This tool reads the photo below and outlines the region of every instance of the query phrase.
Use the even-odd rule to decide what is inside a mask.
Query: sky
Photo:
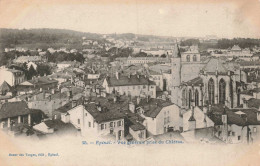
[[[38,28],[49,28],[68,29],[86,32],[106,34],[113,33],[130,33],[156,35],[178,37],[204,37],[207,35],[215,35],[219,37],[225,37],[229,38],[238,37],[247,37],[260,38],[260,0],[233,0],[227,1],[217,0],[185,0],[187,1],[174,0],[170,1],[166,0],[161,1],[149,0],[151,1],[141,0],[136,1],[134,0],[101,0],[97,1],[91,0],[58,0],[54,1],[48,0],[40,1],[42,0],[0,0],[0,28],[17,28],[21,29]]]

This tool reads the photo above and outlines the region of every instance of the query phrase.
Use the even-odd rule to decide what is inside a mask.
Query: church
[[[171,101],[182,108],[186,108],[187,109],[193,106],[207,106],[217,104],[221,104],[231,108],[237,107],[240,103],[241,99],[239,93],[241,90],[243,83],[246,82],[243,75],[244,73],[240,70],[239,65],[233,62],[227,62],[217,58],[211,57],[203,61],[201,61],[200,53],[195,49],[182,53],[180,53],[179,49],[176,43],[171,59],[172,73],[172,80]]]

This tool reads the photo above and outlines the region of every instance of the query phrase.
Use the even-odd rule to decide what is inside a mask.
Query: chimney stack
[[[118,71],[116,71],[116,77],[119,81],[119,75],[120,75]]]
[[[137,100],[137,105],[139,105],[141,100],[141,99],[138,95]]]
[[[77,106],[77,101],[76,100],[72,100],[72,108],[73,108]]]
[[[115,97],[113,99],[115,104],[117,101],[117,96],[113,96]]]

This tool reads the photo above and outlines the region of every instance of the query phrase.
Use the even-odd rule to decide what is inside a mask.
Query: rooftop
[[[106,79],[108,83],[108,85],[113,87],[114,86],[126,86],[143,85],[155,85],[155,83],[154,82],[149,80],[148,78],[143,75],[131,75],[130,77],[126,76],[122,76],[120,75],[118,80],[116,77],[107,77]]]

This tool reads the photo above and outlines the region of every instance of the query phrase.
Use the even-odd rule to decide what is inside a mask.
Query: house
[[[57,66],[59,70],[62,70],[69,67],[73,65],[73,62],[66,61],[62,61],[64,62],[57,63]]]
[[[12,88],[5,80],[0,87],[0,95],[5,95],[12,96]]]
[[[140,115],[141,117],[145,119],[142,123],[146,128],[148,132],[147,136],[154,135],[159,135],[165,133],[166,133],[171,130],[180,130],[182,127],[182,123],[179,117],[180,113],[180,108],[169,101],[164,101],[166,100],[143,98],[138,97],[133,101],[134,105],[132,107],[136,108],[134,109],[129,109],[136,113]],[[131,108],[130,105],[129,108]]]
[[[117,92],[121,95],[140,96],[149,96],[153,98],[156,98],[156,84],[152,81],[151,81],[144,75],[135,75],[123,76],[119,74],[121,73],[116,72],[116,77],[106,77],[104,81],[102,86],[104,87],[107,93],[111,94]]]
[[[75,127],[71,124],[69,123],[65,123],[60,120],[54,119],[53,120],[47,119],[38,124],[33,126],[33,129],[43,134],[54,134],[59,136],[70,135],[75,136],[77,135],[77,131]]]
[[[21,83],[17,88],[18,93],[21,94],[25,93],[26,92],[33,91],[39,89],[43,89],[47,90],[56,88],[58,84],[58,81],[51,78],[52,77],[45,76],[41,76],[43,77],[37,76],[39,77],[33,77],[32,80],[28,80]]]
[[[64,114],[61,115],[61,120],[66,123],[70,123],[74,125],[77,129],[81,131],[81,135],[89,138],[93,137],[94,138],[100,137],[104,138],[109,136],[116,140],[124,139],[125,134],[124,129],[124,121],[125,115],[121,111],[125,106],[127,109],[127,103],[121,101],[118,97],[112,98],[99,97],[95,98],[93,97],[88,100],[84,101],[84,104],[76,105],[71,109]]]
[[[20,84],[20,83],[24,82],[25,78],[25,75],[23,71],[13,69],[9,69],[4,67],[0,69],[0,84],[1,84],[5,81],[11,86],[15,86]]]
[[[37,109],[30,109],[24,101],[20,101],[18,102],[8,102],[1,105],[0,112],[0,118],[1,128],[10,128],[21,124],[25,124],[30,126],[37,123],[41,122],[41,121],[44,116],[43,112],[41,110]]]
[[[182,115],[183,119],[183,131],[190,131],[192,130],[205,128],[214,127],[214,122],[207,116],[206,111],[205,109],[198,107],[193,107],[187,111]]]
[[[212,106],[210,115],[209,115],[215,124],[215,136],[227,143],[251,143],[259,140],[260,138],[260,110],[255,108],[248,108],[245,103],[243,108],[238,108],[230,109],[226,107],[223,108],[219,105]]]
[[[32,62],[36,63],[37,62],[43,62],[47,60],[41,56],[19,56],[18,58],[14,60],[14,63],[27,63]]]
[[[157,87],[161,90],[166,89],[166,87],[164,87],[163,82],[163,74],[162,73],[151,70],[149,70],[149,75],[152,81],[154,81]]]

